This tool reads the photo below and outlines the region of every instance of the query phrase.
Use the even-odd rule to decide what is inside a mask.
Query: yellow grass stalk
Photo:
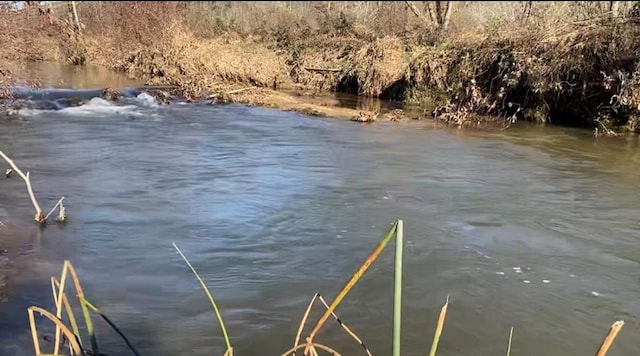
[[[618,333],[623,326],[625,321],[621,320],[613,323],[605,339],[598,350],[595,356],[605,356],[616,337]]]
[[[68,340],[70,345],[71,349],[73,355],[82,355],[83,353],[82,349],[72,332],[62,323],[62,321],[53,314],[43,308],[32,306],[27,309],[28,311],[31,330],[34,344],[35,354],[37,355],[41,355],[38,335],[37,330],[35,323],[34,312],[37,312],[44,316],[50,320],[55,324],[57,329],[61,330]],[[58,354],[58,352],[54,352],[54,354]]]
[[[89,310],[87,306],[86,301],[81,284],[77,276],[77,274],[73,266],[69,261],[64,261],[63,275],[65,270],[65,269],[69,271],[76,290],[76,292],[83,314],[86,323],[92,349],[94,355],[99,355],[99,350]],[[61,280],[61,284],[62,288],[64,287],[63,280]]]
[[[315,348],[321,349],[328,352],[333,355],[336,356],[341,356],[341,354],[336,351],[328,346],[316,343],[305,343],[307,344],[302,344],[297,346],[297,347],[287,350],[286,352],[282,354],[282,356],[286,356],[291,354],[296,351],[303,348],[307,349],[308,348],[315,350]]]
[[[368,356],[372,356],[371,352],[369,350],[361,339],[334,313],[331,314],[334,318],[345,331],[362,346],[365,352],[366,352]],[[318,295],[321,302],[325,307],[328,310],[329,306],[321,295]],[[295,356],[295,352],[294,355]]]
[[[57,296],[54,292],[54,299],[56,306],[56,317],[61,320],[62,312],[62,298],[66,281],[67,273],[67,263],[64,263],[63,266],[61,276],[60,284]],[[60,340],[60,329],[56,323],[54,354],[58,354],[59,350]]]
[[[62,293],[62,300],[73,331],[77,338],[80,345],[82,346],[82,343],[79,330],[74,313],[67,298],[66,293]],[[51,277],[52,290],[55,300],[54,300],[57,306],[57,290],[60,290],[60,283],[55,277]]]
[[[313,345],[312,340],[329,317],[348,293],[359,280],[370,266],[377,258],[383,250],[388,244],[395,234],[398,222],[395,222],[389,231],[368,257],[338,294],[328,309],[315,326],[308,338],[308,344]]]
[[[186,257],[175,243],[173,245],[176,250],[196,277],[199,282],[207,295],[213,307],[221,327],[227,348],[227,352],[232,352],[232,347],[221,315],[213,297],[206,285],[195,269],[191,264]]]
[[[449,297],[447,296],[446,302],[443,306],[440,313],[435,333],[430,351],[429,356],[435,356],[437,349],[440,337],[442,333],[444,322],[446,317],[449,300]]]
[[[305,325],[309,315],[314,302],[319,295],[317,292],[312,298],[304,314],[298,329],[296,336],[296,338],[293,345],[294,349],[299,345],[299,341]],[[296,354],[294,350],[293,355],[293,356],[297,355]]]

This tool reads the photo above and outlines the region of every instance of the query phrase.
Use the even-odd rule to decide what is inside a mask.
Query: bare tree
[[[619,14],[620,1],[610,1],[609,4],[609,10],[613,18],[617,18]]]
[[[451,15],[453,10],[453,1],[447,1],[445,2],[441,1],[435,1],[435,8],[436,12],[435,17],[431,8],[430,2],[427,1],[426,8],[429,18],[425,17],[418,9],[412,1],[404,1],[407,5],[416,16],[429,26],[437,25],[438,28],[442,30],[446,30],[450,22]]]
[[[442,22],[441,23],[441,27],[444,31],[445,30],[447,29],[451,18],[453,7],[454,2],[450,1],[447,1],[447,5],[444,17]]]
[[[523,14],[523,19],[528,19],[531,15],[532,11],[533,1],[526,1],[525,4]]]

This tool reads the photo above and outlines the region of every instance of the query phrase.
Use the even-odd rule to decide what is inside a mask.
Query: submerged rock
[[[104,89],[101,96],[105,99],[111,101],[115,101],[121,98],[122,94],[117,90],[113,88],[107,87],[109,88]]]
[[[366,123],[375,121],[376,119],[376,115],[372,113],[360,112],[358,116],[354,117],[351,118],[351,121],[358,122]]]

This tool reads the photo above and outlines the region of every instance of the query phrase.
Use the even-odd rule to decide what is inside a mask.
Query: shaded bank
[[[55,7],[53,18],[45,17],[36,7],[18,11],[5,11],[5,41],[24,58],[62,60],[77,64],[96,63],[147,79],[150,83],[178,85],[185,97],[193,99],[248,86],[263,88],[309,92],[336,91],[395,100],[420,107],[424,117],[432,117],[459,126],[465,126],[493,116],[506,121],[522,120],[611,130],[639,131],[640,79],[637,75],[639,62],[635,54],[640,47],[637,11],[626,3],[613,9],[580,3],[512,3],[486,4],[467,2],[455,5],[448,28],[439,21],[436,26],[428,20],[432,4],[378,2],[374,4],[317,2],[307,5],[295,2],[242,5],[224,2],[209,4],[166,2],[161,3],[97,2],[79,4],[80,28],[76,26],[65,6]],[[264,105],[267,97],[260,92],[260,98],[237,100]],[[47,36],[36,36],[36,29]]]

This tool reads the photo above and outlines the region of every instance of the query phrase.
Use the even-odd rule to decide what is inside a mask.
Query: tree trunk
[[[442,1],[436,1],[436,17],[438,25],[441,26],[443,23],[443,16],[442,5]]]
[[[454,2],[452,1],[447,1],[447,6],[443,21],[441,25],[442,30],[446,31],[450,22],[451,17],[454,4]]]
[[[619,14],[619,8],[620,2],[618,1],[610,1],[609,4],[609,10],[613,18],[617,18]]]
[[[523,13],[523,17],[524,19],[528,19],[531,15],[532,11],[532,7],[533,1],[526,1]]]
[[[429,15],[429,19],[425,18],[423,14],[420,12],[412,1],[404,1],[407,5],[416,16],[426,24],[430,27],[432,25],[434,21],[432,12],[431,11],[429,7],[428,9]]]
[[[75,24],[78,32],[80,32],[80,24],[75,1],[71,1],[72,8]]]

